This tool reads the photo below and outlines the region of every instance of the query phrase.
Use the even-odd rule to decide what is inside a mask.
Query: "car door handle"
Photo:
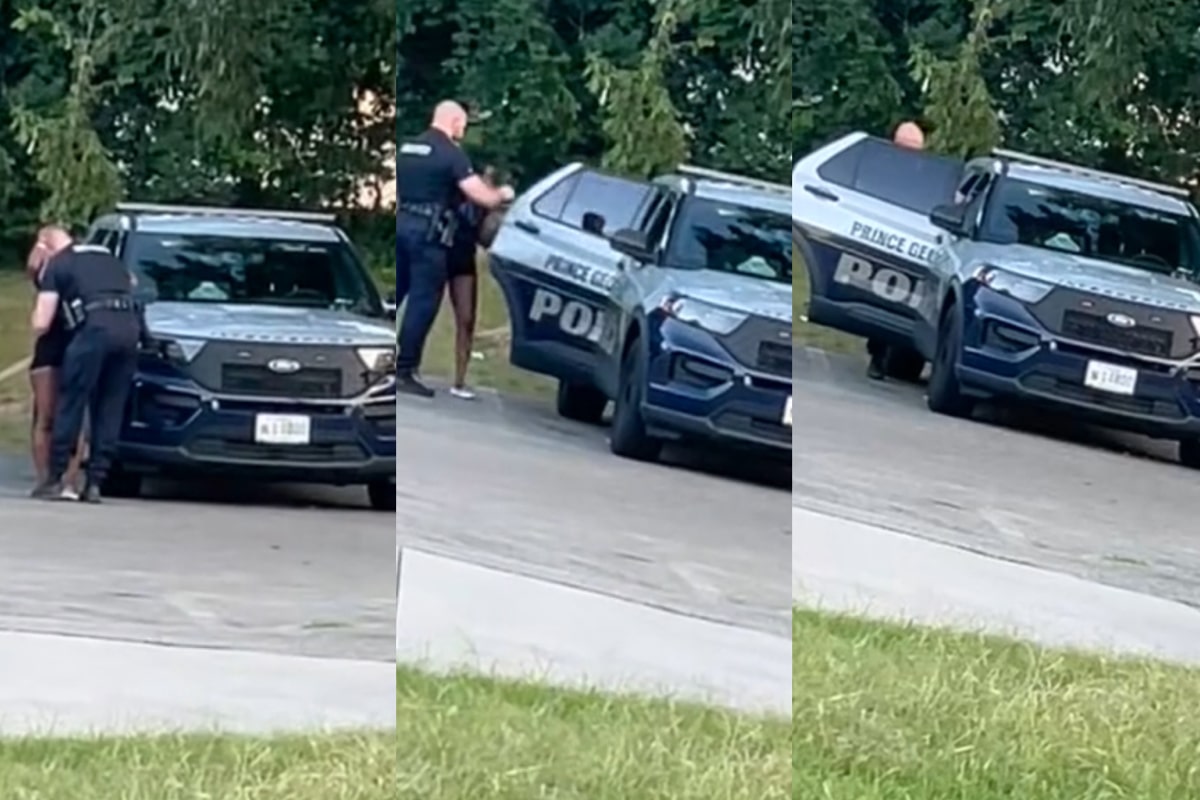
[[[523,220],[519,220],[514,223],[516,227],[528,233],[535,235],[540,235],[540,228],[536,225],[534,223]]]
[[[821,199],[834,202],[839,202],[839,196],[829,190],[819,186],[813,185],[805,185],[805,190],[811,194]]]

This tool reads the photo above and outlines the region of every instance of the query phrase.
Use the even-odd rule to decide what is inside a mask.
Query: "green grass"
[[[660,701],[611,697],[602,694],[556,690],[534,685],[467,676],[435,677],[405,668],[398,670],[397,702],[399,798],[406,800],[657,800],[780,800],[789,796],[789,742],[792,730],[786,719],[764,720],[712,709]]]
[[[492,388],[509,394],[546,398],[553,396],[557,384],[548,378],[513,367],[509,361],[509,319],[506,305],[500,288],[489,272],[486,257],[481,255],[478,261],[479,306],[477,316],[477,338],[475,351],[482,356],[482,360],[472,360],[468,375],[468,382],[476,386]],[[454,320],[452,308],[446,299],[429,339],[422,369],[425,373],[441,377],[453,376],[454,360]]]
[[[1001,639],[948,633],[802,611],[793,620],[793,798],[804,800],[1190,800],[1200,797],[1200,671],[1137,660],[1115,660],[1082,654],[1050,651]]]
[[[798,250],[793,245],[793,339],[800,345],[819,349],[830,352],[860,355],[865,352],[865,343],[862,339],[825,327],[809,323],[803,319],[807,309],[809,294],[808,270]]]
[[[264,739],[209,735],[121,738],[0,740],[0,796],[10,800],[271,800],[392,800],[396,797],[395,740],[390,732]]]

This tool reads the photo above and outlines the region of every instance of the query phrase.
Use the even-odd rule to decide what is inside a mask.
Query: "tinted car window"
[[[1170,273],[1182,270],[1194,279],[1200,274],[1200,230],[1191,218],[1095,196],[1063,190],[1015,179],[1002,179],[994,188],[979,236],[981,240],[1005,244],[1022,244],[1109,260],[1155,272]]]
[[[649,185],[612,176],[589,172],[581,175],[561,217],[562,223],[584,229],[584,215],[596,214],[604,219],[603,234],[611,234],[620,229],[632,227],[644,202],[652,190]]]
[[[126,261],[137,276],[140,291],[148,295],[148,299],[181,302],[250,304],[342,309],[370,316],[383,316],[381,297],[351,249],[343,243],[202,236],[137,233],[129,238]]]
[[[928,152],[902,148],[882,140],[865,139],[835,156],[818,169],[818,174],[827,181],[925,216],[937,205],[952,201],[964,168],[962,161]]]
[[[577,173],[562,181],[553,187],[534,202],[532,208],[535,214],[555,220],[559,219],[578,181]]]
[[[790,284],[792,279],[792,254],[791,223],[789,215],[696,198],[684,204],[674,226],[665,261],[666,266],[685,269],[708,270],[737,274]]]

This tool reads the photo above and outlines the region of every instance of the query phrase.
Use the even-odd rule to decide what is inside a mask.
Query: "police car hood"
[[[1200,313],[1200,285],[1188,280],[1158,273],[1146,268],[1123,265],[1079,255],[1025,245],[1006,245],[979,243],[972,247],[972,257],[982,265],[989,265],[1054,285],[1129,301],[1185,311],[1191,313]]]
[[[273,342],[390,347],[395,345],[395,331],[387,322],[361,316],[345,311],[314,308],[255,305],[158,301],[150,304],[146,310],[147,325],[153,335],[168,338]]]
[[[793,310],[791,284],[780,283],[761,278],[711,271],[685,270],[671,270],[671,277],[667,288],[674,293],[705,303],[790,322]]]

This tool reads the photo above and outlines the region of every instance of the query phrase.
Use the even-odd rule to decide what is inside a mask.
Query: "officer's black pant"
[[[397,223],[397,270],[398,282],[402,271],[407,276],[407,302],[399,329],[399,354],[397,360],[397,373],[412,374],[420,367],[425,344],[438,312],[448,278],[447,249],[436,242],[430,242],[428,237],[429,221],[422,218],[407,218],[400,216]]]
[[[57,481],[63,476],[82,429],[85,410],[90,414],[91,434],[87,472],[89,482],[98,485],[105,479],[115,454],[127,399],[137,363],[137,330],[121,319],[111,326],[95,323],[90,320],[74,334],[66,351],[61,374],[58,400],[52,435],[50,476]]]

